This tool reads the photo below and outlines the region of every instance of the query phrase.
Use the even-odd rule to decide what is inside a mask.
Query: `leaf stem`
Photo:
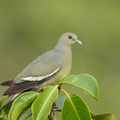
[[[62,91],[67,95],[69,94],[63,89],[59,89]]]

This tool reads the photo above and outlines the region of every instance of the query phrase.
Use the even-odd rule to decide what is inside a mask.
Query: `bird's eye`
[[[72,36],[70,35],[67,37],[70,39],[72,39]]]

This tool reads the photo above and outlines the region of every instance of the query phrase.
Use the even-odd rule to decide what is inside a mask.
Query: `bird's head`
[[[65,33],[60,37],[59,41],[63,43],[68,45],[72,45],[76,43],[79,44],[83,45],[82,44],[82,42],[78,40],[77,35],[76,35],[73,33]]]

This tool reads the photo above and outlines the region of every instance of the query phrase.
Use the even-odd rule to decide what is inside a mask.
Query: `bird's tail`
[[[13,83],[14,79],[11,80],[7,81],[6,81],[2,83],[0,83],[0,85],[5,86],[9,86]]]
[[[18,94],[14,94],[10,96],[8,96],[8,97],[4,104],[0,107],[0,111],[10,102],[16,98],[20,93],[16,93]]]

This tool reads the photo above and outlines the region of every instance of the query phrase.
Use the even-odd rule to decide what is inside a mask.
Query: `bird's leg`
[[[43,89],[42,89],[38,92],[41,93],[45,90]]]

